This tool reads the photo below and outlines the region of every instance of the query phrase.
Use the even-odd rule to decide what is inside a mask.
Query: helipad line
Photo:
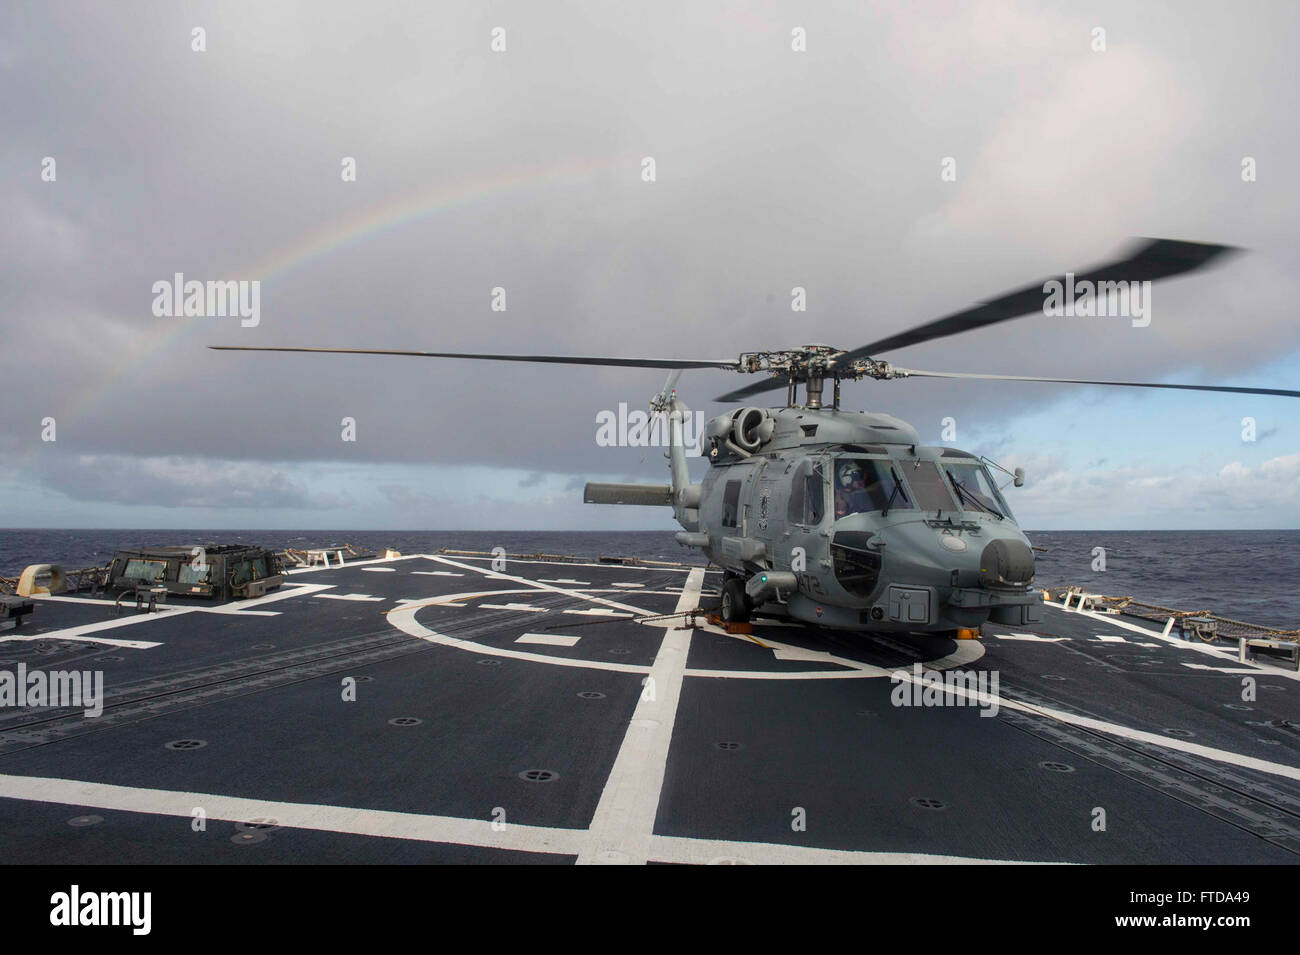
[[[1300,767],[1270,761],[1177,738],[1165,736],[1116,723],[1017,700],[998,694],[994,698],[998,706],[1093,730],[1113,736],[1241,767],[1300,781]],[[938,691],[967,699],[986,707],[991,701],[988,695],[959,686],[940,683],[935,687]],[[915,684],[925,684],[910,672],[899,669],[891,677]]]
[[[286,828],[504,850],[580,856],[594,840],[590,830],[529,826],[511,822],[495,827],[492,820],[418,814],[384,810],[268,800],[206,793],[164,790],[58,778],[0,775],[0,798],[192,819],[195,808],[202,808],[208,819],[232,822],[271,818]],[[967,864],[1000,864],[999,860],[913,853],[837,850],[763,843],[727,842],[655,835],[648,841],[651,860],[667,862],[709,862],[723,859],[758,863]]]
[[[564,594],[595,603],[630,612],[638,616],[652,616],[652,613],[641,608],[584,592],[575,591],[540,582],[527,578],[462,563],[441,556],[432,558],[442,563],[465,570],[473,571],[491,579],[507,581],[525,585],[535,590]]]
[[[693,629],[686,627],[667,629],[590,824],[592,839],[578,857],[578,864],[645,864],[649,859],[660,798]],[[697,607],[704,576],[702,567],[688,574],[674,612],[679,612]]]
[[[1059,603],[1044,599],[1043,606],[1064,614],[1083,615],[1173,646],[1182,649],[1214,657],[1219,660],[1237,664],[1236,654],[1232,651],[1218,649],[1201,642],[1185,641],[1178,637],[1152,630],[1124,620],[1116,619],[1114,615],[1065,608]],[[1258,666],[1250,673],[1259,673],[1300,681],[1300,672],[1290,671],[1273,667]]]

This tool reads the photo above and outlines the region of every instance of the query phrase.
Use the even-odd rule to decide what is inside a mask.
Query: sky
[[[597,415],[645,407],[664,379],[661,371],[496,364],[416,358],[215,352],[210,343],[721,358],[815,341],[849,349],[1050,276],[1109,260],[1138,235],[1218,242],[1243,250],[1201,272],[1155,284],[1148,327],[1121,318],[1031,317],[876,357],[918,369],[1296,388],[1300,378],[1300,191],[1294,50],[1300,47],[1300,8],[1290,3],[653,3],[52,3],[0,9],[0,382],[0,526],[363,529],[673,529],[668,510],[582,505],[585,480],[666,481],[661,449],[600,445]],[[1026,486],[1007,491],[1020,524],[1033,529],[1300,528],[1300,399],[912,378],[844,385],[845,407],[897,414],[933,443],[953,444],[1027,470]],[[155,282],[259,281],[259,318],[155,315]],[[707,417],[726,410],[711,399],[745,382],[730,372],[685,371],[677,391]],[[806,289],[807,311],[791,310],[794,288]],[[955,419],[956,440],[940,442],[944,418]]]

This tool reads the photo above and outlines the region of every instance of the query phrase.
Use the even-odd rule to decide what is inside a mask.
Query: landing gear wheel
[[[720,615],[724,623],[742,623],[749,620],[752,607],[743,583],[739,578],[729,578],[722,588]]]

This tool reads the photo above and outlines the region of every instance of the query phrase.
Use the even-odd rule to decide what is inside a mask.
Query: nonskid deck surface
[[[871,638],[766,620],[749,636],[634,619],[716,602],[719,575],[696,570],[517,560],[494,572],[490,559],[423,555],[299,573],[266,598],[223,605],[181,602],[158,614],[139,614],[86,598],[44,598],[20,630],[0,635],[0,670],[103,671],[104,713],[32,707],[0,710],[0,840],[7,862],[830,862],[935,861],[1293,863],[1300,859],[1300,690],[1294,672],[1240,663],[1226,650],[1174,640],[1122,619],[1049,608],[1033,628],[985,627],[981,642],[917,636]],[[951,690],[926,687],[947,675]],[[984,676],[977,688],[954,678]]]

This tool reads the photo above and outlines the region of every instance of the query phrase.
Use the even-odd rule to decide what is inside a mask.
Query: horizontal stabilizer
[[[600,483],[588,482],[585,487],[583,503],[664,506],[672,506],[671,487],[667,485]]]

